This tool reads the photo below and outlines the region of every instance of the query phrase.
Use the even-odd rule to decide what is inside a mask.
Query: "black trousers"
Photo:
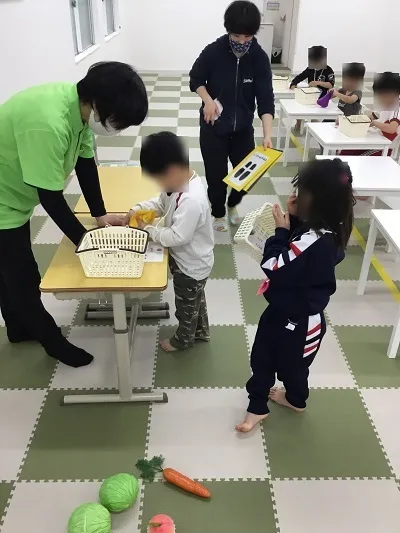
[[[7,329],[8,336],[11,341],[26,340],[38,340],[46,349],[51,351],[61,343],[66,341],[52,317],[45,309],[41,300],[41,294],[39,289],[41,278],[31,247],[30,232],[30,226],[29,222],[21,227],[14,229],[0,230],[0,307]]]
[[[271,387],[275,384],[276,376],[283,382],[286,390],[286,398],[290,404],[298,408],[305,408],[309,393],[308,382],[309,368],[319,350],[321,341],[326,331],[326,325],[324,315],[320,314],[294,321],[290,320],[269,306],[261,316],[251,354],[251,366],[253,374],[246,386],[249,396],[249,403],[248,412],[260,415],[268,413],[268,395]]]
[[[211,205],[211,211],[213,216],[217,218],[221,218],[225,216],[226,210],[225,206],[226,202],[227,186],[222,180],[228,175],[228,158],[234,168],[255,148],[254,135],[254,129],[251,125],[251,127],[224,135],[217,135],[213,126],[204,124],[200,128],[200,146],[205,168],[206,178],[208,186],[208,194]],[[234,207],[239,204],[242,198],[246,193],[232,190],[228,199],[228,207]]]

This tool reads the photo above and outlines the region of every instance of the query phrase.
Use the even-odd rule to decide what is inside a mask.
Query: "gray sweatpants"
[[[169,341],[174,348],[182,350],[191,347],[197,341],[209,341],[210,337],[207,308],[205,294],[205,286],[208,278],[198,281],[182,273],[174,259],[169,255],[169,266],[173,279],[175,297],[176,311],[175,315],[179,323],[178,327],[174,335]]]

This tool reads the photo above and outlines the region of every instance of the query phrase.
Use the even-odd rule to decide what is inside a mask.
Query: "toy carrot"
[[[140,470],[142,478],[146,481],[154,481],[155,477],[157,473],[162,473],[165,480],[170,483],[175,485],[184,490],[197,496],[204,498],[211,498],[211,493],[203,485],[185,476],[176,470],[169,468],[163,468],[164,460],[164,456],[156,456],[149,460],[141,459],[136,463],[136,467]]]

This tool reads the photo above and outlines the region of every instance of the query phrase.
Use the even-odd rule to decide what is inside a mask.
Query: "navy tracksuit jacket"
[[[309,367],[317,353],[326,330],[323,312],[336,289],[335,266],[344,259],[344,252],[338,250],[333,233],[325,230],[318,233],[301,223],[298,219],[291,217],[291,230],[277,228],[274,236],[266,241],[261,266],[268,279],[268,287],[263,294],[269,305],[261,317],[251,355],[251,363],[253,374],[247,384],[250,402],[248,411],[257,414],[265,414],[269,412],[267,405],[269,389],[275,384],[276,375],[285,385],[287,400],[296,407],[304,408],[309,394],[308,385]]]

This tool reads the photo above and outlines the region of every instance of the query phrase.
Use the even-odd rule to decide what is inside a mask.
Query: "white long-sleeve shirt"
[[[145,227],[153,241],[169,248],[170,253],[183,273],[197,280],[206,279],[210,274],[214,261],[214,240],[211,214],[208,199],[200,177],[195,173],[189,182],[187,191],[179,193],[161,193],[159,197],[137,204],[133,209],[150,209],[156,211],[158,215],[164,217],[164,227],[160,225],[149,225]]]

